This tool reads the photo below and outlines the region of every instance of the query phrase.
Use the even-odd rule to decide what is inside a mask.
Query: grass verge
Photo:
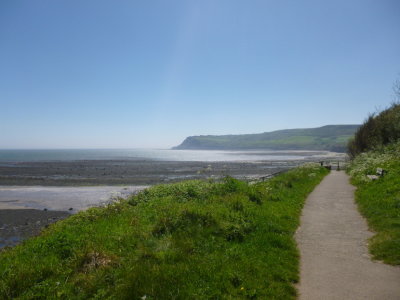
[[[371,229],[377,233],[371,238],[369,246],[370,251],[374,259],[381,260],[387,264],[400,265],[400,158],[400,142],[377,150],[364,153],[357,156],[351,163],[348,171],[352,178],[352,182],[357,188],[356,195],[356,201],[362,214],[367,218],[368,224]],[[369,180],[366,175],[371,174],[375,174],[377,168],[384,168],[388,173],[376,180]]]
[[[101,208],[93,208],[70,217],[53,225],[36,238],[32,238],[13,248],[0,252],[0,299],[206,299],[295,299],[296,293],[293,283],[298,282],[299,256],[293,236],[299,224],[299,217],[306,197],[328,172],[324,169],[312,164],[294,169],[266,182],[251,185],[228,177],[221,183],[202,181],[191,181],[153,187],[128,200]]]

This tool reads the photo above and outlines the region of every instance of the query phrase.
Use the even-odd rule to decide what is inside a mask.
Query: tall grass
[[[40,236],[26,241],[21,245],[0,253],[0,299],[293,299],[297,296],[294,285],[298,280],[298,253],[293,236],[299,224],[299,217],[305,198],[328,171],[315,165],[308,165],[285,173],[267,182],[252,185],[230,178],[221,183],[202,181],[189,181],[176,184],[155,186],[126,201],[110,205],[105,208],[92,208],[55,224],[43,232]]]

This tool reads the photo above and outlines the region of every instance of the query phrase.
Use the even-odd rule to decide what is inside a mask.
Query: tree
[[[397,79],[394,84],[393,87],[394,94],[396,99],[396,101],[400,101],[400,79]]]

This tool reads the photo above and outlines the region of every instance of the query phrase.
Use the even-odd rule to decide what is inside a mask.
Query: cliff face
[[[337,152],[345,152],[348,140],[353,136],[359,125],[328,125],[322,127],[314,128],[281,130],[257,134],[231,135],[224,135],[218,136],[214,135],[196,136],[187,137],[180,145],[172,149],[213,150],[255,150],[259,149],[282,150],[325,150]]]

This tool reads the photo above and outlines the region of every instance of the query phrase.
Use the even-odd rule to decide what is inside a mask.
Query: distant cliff
[[[348,140],[353,136],[356,130],[361,125],[328,125],[323,127],[302,129],[289,129],[257,134],[229,135],[211,135],[191,136],[186,138],[180,145],[173,148],[174,149],[221,150],[255,150],[259,149],[282,150],[325,150],[337,152],[345,152]]]

